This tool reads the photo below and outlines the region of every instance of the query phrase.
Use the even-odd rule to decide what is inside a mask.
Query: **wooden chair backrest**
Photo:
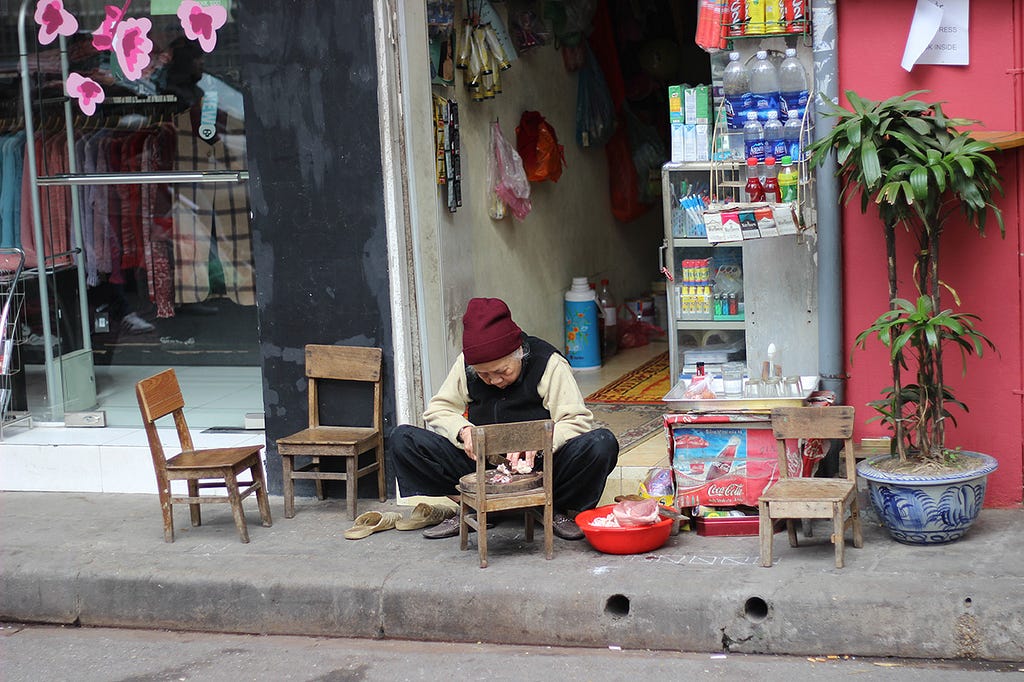
[[[383,431],[382,414],[382,349],[374,347],[362,347],[309,344],[305,348],[305,372],[308,379],[309,428],[320,427],[318,381],[324,379],[329,380],[364,382],[373,383],[373,426],[379,432]]]
[[[853,434],[855,409],[851,406],[829,406],[825,407],[785,407],[773,408],[771,412],[771,421],[773,433],[777,441],[777,453],[781,478],[788,478],[788,466],[784,439],[844,439],[845,479],[856,481],[856,465],[853,447]]]
[[[510,452],[528,451],[543,451],[545,456],[550,460],[553,440],[553,420],[536,420],[532,421],[507,423],[473,427],[472,432],[473,449],[478,460],[494,455],[503,455]]]
[[[169,369],[137,382],[136,393],[155,467],[160,468],[166,467],[166,460],[155,422],[168,415],[172,414],[182,451],[189,451],[194,449],[189,430],[183,413],[184,401],[174,369]]]

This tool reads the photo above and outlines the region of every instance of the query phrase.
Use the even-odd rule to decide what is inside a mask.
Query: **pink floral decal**
[[[85,115],[91,116],[95,113],[96,105],[103,102],[105,98],[105,94],[101,86],[92,79],[73,72],[69,74],[66,83],[66,92],[68,96],[78,100],[79,107]]]
[[[40,26],[38,38],[40,44],[47,45],[53,42],[58,35],[69,36],[74,34],[78,29],[78,20],[64,8],[62,0],[40,0],[37,2],[34,19]]]
[[[116,26],[123,16],[130,1],[123,9],[113,5],[105,5],[105,18],[98,29],[92,33],[92,45],[99,51],[108,51],[112,49],[113,38]]]
[[[148,18],[132,19],[123,20],[117,23],[112,43],[112,48],[116,55],[120,66],[126,77],[132,81],[140,79],[143,70],[149,65],[153,44],[148,37],[148,33],[152,26],[151,22]]]
[[[201,6],[193,0],[183,0],[179,6],[177,14],[187,38],[191,40],[197,40],[204,51],[209,53],[214,50],[217,39],[216,31],[226,23],[227,15],[226,9],[220,5]]]

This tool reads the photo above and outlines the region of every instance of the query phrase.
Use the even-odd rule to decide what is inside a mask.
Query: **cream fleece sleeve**
[[[587,408],[568,361],[562,356],[556,353],[551,356],[538,387],[544,406],[549,412],[554,423],[553,446],[556,451],[569,439],[590,431],[594,428],[592,412]]]
[[[424,422],[429,429],[443,436],[458,447],[462,448],[462,443],[458,442],[457,436],[461,429],[472,424],[465,418],[469,398],[466,380],[466,372],[463,355],[460,354],[436,394],[430,399],[423,415]]]

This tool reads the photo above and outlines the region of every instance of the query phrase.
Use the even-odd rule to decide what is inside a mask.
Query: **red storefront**
[[[948,443],[990,454],[998,459],[1001,467],[990,478],[985,506],[1006,507],[1022,503],[1024,432],[1024,363],[1022,259],[1024,252],[1024,181],[1024,147],[1019,146],[996,154],[1005,192],[1000,204],[1005,217],[1006,237],[1001,239],[993,221],[985,238],[954,222],[945,231],[942,278],[960,294],[963,309],[981,315],[980,328],[993,340],[999,352],[969,361],[967,376],[961,376],[955,363],[945,379],[972,412],[955,415],[960,425],[949,430]],[[917,65],[908,73],[900,65],[916,5],[915,0],[896,0],[882,4],[873,0],[845,0],[837,3],[839,91],[853,90],[870,99],[881,99],[910,90],[930,90],[921,99],[944,101],[948,115],[979,119],[979,129],[1024,132],[1024,0],[1005,2],[975,0],[969,4],[969,66]],[[853,350],[853,340],[885,307],[887,291],[883,238],[876,212],[861,215],[858,203],[843,208],[844,343],[849,377],[845,402],[860,408],[875,398],[889,373],[886,355],[880,346],[869,346],[868,350]],[[858,409],[857,438],[887,434],[876,422],[868,423],[869,409]],[[900,286],[912,287],[910,281],[901,281]],[[944,305],[953,305],[949,295]]]

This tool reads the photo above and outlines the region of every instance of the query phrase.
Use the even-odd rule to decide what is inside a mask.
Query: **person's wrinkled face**
[[[477,375],[487,384],[500,388],[504,388],[515,382],[519,377],[522,367],[522,360],[510,355],[500,359],[484,363],[480,363],[472,366]]]

